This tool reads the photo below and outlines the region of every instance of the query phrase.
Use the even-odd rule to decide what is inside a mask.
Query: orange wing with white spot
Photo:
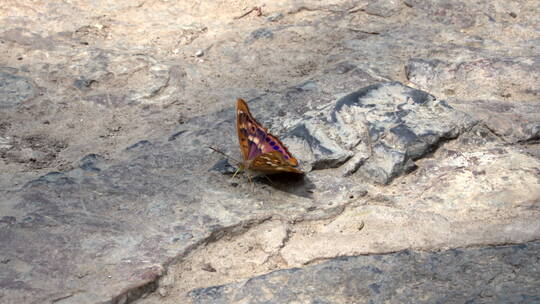
[[[284,158],[282,154],[276,151],[271,152],[262,154],[256,157],[250,164],[249,169],[262,172],[266,174],[273,174],[277,173],[288,172],[300,174],[304,174],[302,171],[294,167]]]

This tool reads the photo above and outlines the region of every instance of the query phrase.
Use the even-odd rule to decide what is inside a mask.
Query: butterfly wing
[[[291,163],[285,159],[281,153],[277,151],[270,151],[272,152],[261,154],[259,155],[252,160],[249,166],[249,169],[262,172],[266,174],[272,174],[286,172],[301,174],[303,174],[303,172],[293,167]]]
[[[272,135],[255,120],[251,114],[245,101],[241,99],[237,99],[237,131],[244,161],[253,160],[262,154],[273,152],[277,152],[282,155],[282,159],[291,166],[297,166],[298,162],[288,151],[286,147],[276,137]]]
[[[242,99],[237,99],[237,135],[238,133],[240,147],[243,155],[243,160],[246,161],[254,158],[262,153],[262,151],[257,143],[253,139],[253,135],[256,132],[253,132],[257,125],[250,112],[246,104]]]

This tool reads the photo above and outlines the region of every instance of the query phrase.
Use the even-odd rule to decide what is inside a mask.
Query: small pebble
[[[204,55],[204,51],[202,50],[198,50],[195,54],[196,57],[200,57]]]
[[[160,296],[165,297],[169,294],[168,290],[167,289],[163,287],[159,287],[157,291]]]
[[[267,20],[267,21],[271,22],[275,22],[283,18],[283,14],[281,13],[275,13],[271,15],[266,18]]]

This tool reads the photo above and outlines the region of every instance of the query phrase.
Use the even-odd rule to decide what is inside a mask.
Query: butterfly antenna
[[[237,164],[241,164],[243,163],[225,153],[220,150],[217,149],[210,146],[209,147],[209,148],[216,152],[221,154],[227,158],[232,160],[236,162]]]

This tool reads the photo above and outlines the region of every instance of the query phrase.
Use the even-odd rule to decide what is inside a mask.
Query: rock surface
[[[411,268],[404,256],[420,261],[427,259],[479,259],[482,254],[495,256],[496,249],[465,249],[471,247],[523,243],[540,239],[540,130],[538,6],[534,1],[473,3],[466,1],[275,1],[271,3],[232,1],[171,2],[158,0],[126,2],[75,1],[65,2],[5,0],[0,3],[0,242],[0,303],[184,303],[204,300],[208,286],[228,286],[215,289],[226,300],[230,283],[248,279],[265,284],[258,276],[277,270],[310,266],[304,270],[275,272],[262,278],[300,273],[308,278],[322,261],[351,255],[351,259],[325,262],[329,265],[348,263],[341,276],[358,279],[346,269],[367,254],[363,263],[378,263],[377,256]],[[239,159],[233,104],[238,96],[247,100],[256,119],[285,142],[307,175],[302,179],[259,178],[251,185],[244,176],[231,181],[235,163],[206,148],[211,145]],[[538,278],[531,274],[538,261],[531,258],[539,246],[532,244],[502,249],[499,257],[520,256],[531,263],[517,262],[513,269],[531,283]],[[448,278],[448,284],[468,288],[442,266],[429,271],[436,277]],[[505,285],[507,296],[531,293],[518,285]],[[492,262],[485,272],[495,273],[509,264]],[[422,253],[450,248],[465,248],[461,251]],[[396,286],[406,284],[404,277],[392,281]],[[302,294],[317,295],[307,285]],[[392,295],[381,293],[368,300]]]
[[[493,247],[477,249],[456,249],[439,252],[418,252],[406,250],[390,254],[339,258],[314,266],[277,271],[237,283],[194,290],[189,293],[194,303],[376,303],[401,303],[408,302],[412,299],[419,303],[535,303],[540,301],[540,291],[538,287],[540,280],[540,273],[538,257],[540,250],[540,243],[527,243],[522,245]]]
[[[396,177],[417,168],[413,162],[431,152],[443,142],[455,138],[476,123],[471,117],[453,109],[444,101],[440,101],[425,92],[407,87],[399,83],[380,83],[359,90],[340,99],[336,103],[311,112],[305,112],[304,117],[289,134],[294,140],[286,141],[292,149],[299,151],[309,150],[302,155],[303,159],[311,163],[309,168],[318,169],[343,167],[342,171],[345,176],[359,171],[370,179],[379,183],[386,184]]]

